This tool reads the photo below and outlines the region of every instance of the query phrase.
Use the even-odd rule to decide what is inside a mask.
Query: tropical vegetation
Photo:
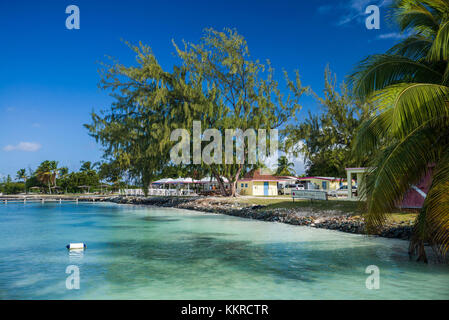
[[[278,82],[274,78],[274,71],[269,62],[264,64],[250,57],[248,46],[244,38],[234,30],[226,29],[222,32],[211,29],[207,29],[198,44],[184,43],[183,48],[173,44],[180,63],[170,72],[163,69],[149,47],[142,44],[135,46],[129,45],[136,55],[137,65],[125,66],[115,62],[111,65],[105,63],[102,72],[101,87],[111,93],[115,100],[110,109],[104,111],[100,114],[92,113],[92,123],[86,126],[92,136],[105,147],[104,157],[118,163],[119,167],[138,180],[145,191],[151,182],[161,175],[167,167],[175,166],[170,157],[170,151],[175,144],[171,139],[171,133],[177,129],[186,129],[190,132],[194,121],[200,121],[202,131],[213,128],[221,131],[223,141],[215,141],[224,146],[225,130],[238,128],[244,132],[247,129],[276,129],[295,117],[296,113],[300,108],[298,100],[307,89],[302,86],[297,72],[294,80],[290,80],[285,73],[285,78],[288,95],[284,96],[280,91]],[[255,167],[248,162],[248,149],[246,145],[243,158],[238,160],[235,152],[233,162],[225,161],[225,152],[215,164],[207,164],[202,159],[196,162],[195,157],[199,155],[203,149],[192,151],[194,164],[182,163],[178,167],[187,167],[189,171],[211,173],[217,180],[223,194],[235,196],[237,179]],[[224,186],[223,177],[227,178],[231,185],[229,194]],[[217,150],[208,150],[212,158],[220,156]],[[201,147],[210,143],[200,138]]]
[[[290,161],[287,157],[288,156],[283,155],[278,158],[277,167],[275,174],[279,176],[295,176],[294,165],[294,163]]]
[[[325,176],[346,178],[345,168],[354,167],[357,162],[352,155],[352,149],[354,138],[360,125],[367,117],[369,113],[369,104],[361,102],[353,97],[344,81],[338,86],[335,74],[327,67],[324,74],[324,88],[322,97],[310,90],[321,108],[320,113],[313,113],[309,111],[307,116],[303,122],[288,125],[284,131],[287,137],[284,148],[286,152],[291,152],[295,155],[304,157],[307,176]]]
[[[421,180],[427,174],[432,174],[432,181],[423,206],[416,221],[414,236],[410,244],[410,254],[417,254],[418,260],[427,261],[425,244],[429,243],[441,254],[445,254],[449,248],[449,56],[449,0],[397,0],[392,3],[391,17],[407,37],[385,53],[369,56],[357,66],[349,80],[356,98],[373,103],[374,109],[367,120],[363,122],[354,143],[354,154],[364,160],[369,159],[370,171],[366,178],[366,190],[367,207],[366,221],[370,231],[375,231],[385,223],[387,216],[398,204],[406,192]]]
[[[122,172],[117,170],[115,165],[107,162],[97,163],[93,163],[89,161],[82,161],[79,171],[72,171],[71,173],[67,167],[58,167],[58,162],[46,160],[37,167],[35,171],[23,169],[18,169],[15,182],[9,175],[0,182],[0,193],[7,194],[15,194],[27,192],[36,192],[52,194],[71,193],[82,193],[88,191],[104,191],[108,190],[112,191],[116,191],[127,186],[123,178]]]

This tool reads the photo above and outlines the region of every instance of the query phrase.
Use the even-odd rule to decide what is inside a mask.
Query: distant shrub
[[[22,193],[25,192],[25,187],[24,183],[20,182],[6,182],[0,187],[0,191],[1,193],[9,195]]]

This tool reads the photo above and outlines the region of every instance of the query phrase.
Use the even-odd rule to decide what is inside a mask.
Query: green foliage
[[[99,167],[98,176],[100,181],[106,181],[112,184],[113,188],[117,190],[121,188],[123,184],[122,180],[123,172],[120,166],[117,162],[104,162],[99,165]]]
[[[38,180],[43,184],[47,186],[48,186],[48,190],[50,194],[52,193],[51,188],[56,186],[56,181],[58,174],[59,171],[58,166],[58,162],[56,161],[52,161],[46,160],[40,164],[35,173]]]
[[[227,29],[221,32],[208,28],[198,44],[184,43],[183,49],[174,44],[180,64],[171,72],[164,71],[149,47],[141,44],[137,46],[128,45],[136,55],[137,66],[124,66],[116,62],[111,65],[104,64],[101,83],[102,89],[110,91],[115,100],[110,109],[98,114],[92,113],[92,124],[85,125],[93,137],[105,147],[105,158],[117,163],[121,169],[138,181],[146,190],[150,182],[160,176],[173,165],[170,160],[169,153],[174,144],[170,139],[171,132],[179,128],[191,130],[194,121],[201,121],[202,130],[213,128],[220,130],[224,139],[225,129],[275,129],[294,117],[299,109],[298,99],[307,89],[302,86],[297,72],[295,81],[290,80],[285,73],[286,84],[290,93],[287,97],[281,94],[273,75],[274,71],[268,61],[266,65],[251,59],[246,41],[234,30]],[[225,192],[221,177],[225,176],[231,183],[233,196],[235,192],[235,184],[241,174],[253,167],[248,165],[247,149],[246,147],[244,164],[202,165],[190,165],[178,169],[213,174]]]
[[[96,163],[92,164],[92,162],[90,161],[82,161],[81,163],[80,172],[89,172],[94,171],[98,164]]]
[[[26,180],[27,178],[26,170],[25,169],[21,169],[17,171],[16,178],[19,180]]]
[[[34,173],[30,168],[28,175],[25,169],[20,169],[17,173],[16,179],[24,181],[20,183],[13,183],[9,176],[0,186],[0,192],[11,194],[23,192],[32,188],[32,191],[51,193],[55,192],[78,193],[85,191],[85,189],[81,189],[80,186],[87,186],[92,190],[101,190],[100,181],[105,180],[113,184],[111,188],[117,190],[124,186],[121,180],[121,171],[115,171],[113,176],[103,175],[106,166],[113,167],[105,162],[100,166],[103,170],[101,174],[95,170],[96,164],[94,165],[90,162],[83,162],[79,172],[70,172],[67,167],[57,168],[58,161],[47,161],[41,163]]]
[[[288,138],[285,145],[286,151],[293,151],[294,155],[303,154],[305,158],[307,175],[314,176],[321,176],[346,177],[345,168],[353,166],[356,163],[351,154],[352,146],[355,134],[359,125],[367,116],[369,112],[368,105],[360,103],[353,99],[349,93],[347,87],[344,82],[340,86],[340,94],[336,88],[336,78],[327,67],[325,73],[325,80],[324,99],[315,94],[314,95],[322,107],[322,113],[316,116],[310,112],[304,122],[297,125],[293,125],[287,126],[285,133]]]
[[[288,159],[286,156],[282,156],[278,158],[277,170],[275,174],[279,176],[294,176],[295,174],[294,169],[294,165],[291,161],[290,163]]]
[[[29,190],[30,190],[30,188],[36,187],[42,190],[48,190],[44,184],[40,181],[38,179],[35,175],[31,175],[27,180],[26,185],[26,189]]]
[[[22,180],[24,185],[25,191],[27,191],[26,187],[28,176],[26,172],[26,169],[20,169],[19,171],[18,169],[16,176],[17,180]]]
[[[11,183],[2,184],[4,185],[0,186],[0,192],[7,195],[17,194],[22,193],[25,191],[25,187],[24,183],[20,182],[9,182]]]
[[[64,190],[68,193],[79,193],[84,191],[84,189],[81,189],[80,186],[87,186],[91,188],[91,189],[95,188],[99,188],[100,182],[98,174],[93,170],[88,171],[72,172],[68,174],[63,178],[57,180],[58,185]]]
[[[6,179],[1,183],[0,184],[0,193],[6,194],[7,195],[23,193],[25,190],[25,184],[21,182],[13,182],[10,176],[8,175]],[[21,171],[20,169],[19,172]]]
[[[415,233],[409,252],[418,254],[418,260],[426,260],[424,242],[432,244],[440,253],[445,254],[449,248],[449,172],[448,168],[449,158],[449,89],[448,85],[449,73],[448,57],[449,47],[449,2],[440,0],[415,1],[411,0],[393,1],[391,16],[395,19],[402,31],[413,34],[392,48],[385,54],[368,57],[357,66],[351,80],[354,91],[359,98],[371,102],[375,108],[368,119],[362,124],[354,144],[354,153],[360,159],[370,158],[369,164],[372,168],[366,178],[367,215],[366,219],[369,230],[376,230],[384,224],[387,218],[386,213],[394,209],[401,200],[405,192],[421,180],[428,171],[433,170],[433,180],[422,209],[415,223]]]

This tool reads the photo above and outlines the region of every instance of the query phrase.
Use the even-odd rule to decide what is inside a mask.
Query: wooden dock
[[[68,203],[91,202],[95,202],[100,200],[104,197],[87,196],[73,197],[64,197],[50,196],[42,197],[36,196],[18,196],[14,197],[8,196],[0,196],[0,204],[17,203],[24,203],[22,204],[31,203],[43,203],[41,204],[50,203]]]

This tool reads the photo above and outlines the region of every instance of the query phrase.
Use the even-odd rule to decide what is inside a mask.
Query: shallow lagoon
[[[0,205],[0,299],[449,299],[449,269],[447,265],[421,264],[408,260],[406,241],[367,237],[324,230],[173,209],[103,203],[93,204],[28,203]],[[380,268],[380,290],[367,290],[365,283],[366,279],[365,268],[374,264]],[[66,290],[66,268],[75,264],[80,270],[81,288],[77,290]],[[86,242],[87,250],[82,253],[69,253],[65,246],[71,242]]]

